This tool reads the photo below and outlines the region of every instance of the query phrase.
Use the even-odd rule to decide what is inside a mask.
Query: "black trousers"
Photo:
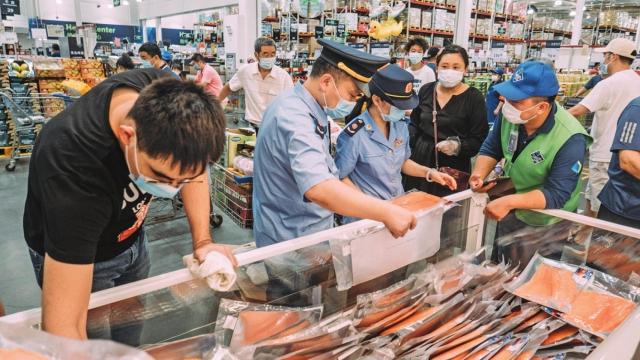
[[[612,212],[602,204],[601,205],[598,214],[598,219],[604,220],[622,225],[640,229],[640,220],[631,219],[619,215]]]

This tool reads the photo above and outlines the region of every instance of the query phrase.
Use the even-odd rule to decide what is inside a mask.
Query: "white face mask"
[[[535,114],[527,119],[522,119],[521,116],[522,113],[530,110],[536,107],[539,104],[536,104],[531,107],[524,110],[519,110],[512,105],[508,102],[505,102],[502,108],[502,113],[505,119],[511,123],[517,125],[526,123],[534,119],[537,115]]]
[[[438,80],[443,87],[448,88],[452,88],[458,85],[462,80],[464,76],[464,73],[456,70],[448,69],[444,69],[442,70],[438,70]]]

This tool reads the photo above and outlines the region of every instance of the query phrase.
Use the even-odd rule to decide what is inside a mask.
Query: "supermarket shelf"
[[[261,21],[264,22],[269,22],[278,23],[279,21],[280,20],[276,17],[272,16],[267,16]]]
[[[368,15],[369,13],[369,9],[364,7],[353,8],[345,7],[338,7],[336,10],[337,13],[356,13],[362,15]]]
[[[515,15],[500,13],[496,13],[495,18],[499,19],[503,19],[507,20],[516,21],[523,23],[526,21],[526,18]],[[492,12],[488,10],[483,10],[473,9],[471,13],[488,18],[492,18]]]
[[[350,31],[349,34],[349,36],[360,37],[369,37],[368,33],[366,32]]]
[[[444,10],[455,11],[457,6],[453,5],[449,5],[439,4],[431,2],[416,0],[411,0],[410,2],[411,6],[416,6],[429,8],[446,9]]]
[[[610,25],[612,26],[602,26],[598,28],[598,31],[609,31],[609,30],[621,32],[627,32],[635,34],[636,33],[636,29],[626,28],[614,25]],[[584,27],[583,30],[594,30],[594,27]]]
[[[567,31],[561,30],[550,29],[540,28],[535,28],[531,31],[538,32],[552,33],[554,34],[566,36],[570,37],[572,34],[572,33]]]
[[[494,41],[501,41],[505,43],[525,43],[524,39],[516,38],[512,38],[497,36],[493,36],[491,39]],[[469,37],[474,39],[477,40],[489,40],[489,36],[483,34],[479,34],[471,33]]]
[[[302,32],[298,33],[298,35],[300,38],[307,38],[314,37],[315,35],[314,33],[308,32],[304,33],[306,32]]]
[[[426,34],[440,36],[449,36],[453,37],[453,32],[445,31],[441,30],[427,29],[422,29],[412,28],[408,30],[410,34]]]

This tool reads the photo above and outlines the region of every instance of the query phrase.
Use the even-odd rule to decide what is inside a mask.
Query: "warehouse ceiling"
[[[626,11],[632,14],[640,15],[640,0],[585,0],[585,11],[590,12],[612,10]],[[560,14],[564,13],[567,14],[571,11],[578,11],[581,9],[576,9],[576,1],[556,0],[529,0],[524,2],[534,6],[538,11],[538,13],[542,13],[551,14],[555,13]]]

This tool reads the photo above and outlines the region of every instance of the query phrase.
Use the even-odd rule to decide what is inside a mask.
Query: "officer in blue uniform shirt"
[[[611,150],[613,153],[608,171],[609,180],[598,197],[602,204],[599,210],[598,218],[631,227],[640,228],[640,97],[631,101],[624,110],[619,119],[616,132]]]
[[[447,186],[454,191],[456,187],[456,181],[451,176],[418,164],[410,159],[409,132],[405,111],[414,109],[418,104],[418,98],[413,89],[413,75],[394,64],[386,66],[375,73],[368,85],[370,96],[366,101],[367,110],[348,124],[339,136],[337,141],[336,164],[339,170],[339,176],[342,181],[369,195],[386,200],[396,197],[404,193],[401,174],[423,178]],[[357,218],[343,218],[344,223],[352,222]]]
[[[342,118],[353,110],[355,102],[377,69],[385,65],[389,61],[328,40],[318,40],[323,47],[321,54],[314,64],[308,80],[303,84],[299,83],[276,98],[265,112],[255,151],[253,198],[254,232],[257,246],[262,247],[331,228],[334,223],[334,213],[353,217],[366,218],[383,222],[392,234],[398,238],[416,226],[416,218],[412,213],[395,205],[364,194],[338,180],[338,170],[330,153],[330,137],[328,116],[335,119]]]
[[[503,82],[504,74],[504,70],[500,67],[491,70],[491,84],[487,91],[486,100],[487,120],[491,127],[498,117],[501,108],[501,104],[498,93],[495,89],[495,86]]]

